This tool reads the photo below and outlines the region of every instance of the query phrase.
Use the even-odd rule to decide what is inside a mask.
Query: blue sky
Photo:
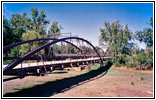
[[[71,32],[72,34],[79,35],[79,37],[82,37],[90,41],[95,45],[98,45],[98,37],[100,33],[100,28],[104,26],[104,22],[107,21],[111,22],[119,20],[121,24],[125,25],[128,24],[132,32],[134,32],[138,30],[141,30],[146,27],[150,27],[146,24],[149,21],[150,17],[153,17],[153,4],[151,3],[3,3],[3,7],[7,7],[6,8],[9,12],[7,16],[8,19],[11,18],[11,15],[17,13],[24,14],[22,13],[26,12],[30,18],[31,16],[31,8],[36,7],[39,11],[43,10],[46,12],[47,18],[51,20],[51,22],[56,21],[58,21],[60,25],[61,24],[63,28],[62,33],[64,33]],[[138,44],[142,47],[144,47],[144,44]]]

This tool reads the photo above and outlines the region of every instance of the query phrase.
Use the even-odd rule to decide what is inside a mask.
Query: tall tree
[[[11,44],[15,42],[14,39],[15,41],[14,37],[15,39],[15,35],[11,33],[13,32],[11,31],[13,31],[10,23],[7,19],[3,19],[3,46],[5,46]]]
[[[40,46],[41,42],[40,41],[36,41],[38,42],[28,43],[21,45],[21,47],[20,51],[22,54],[23,55],[28,52]],[[37,39],[41,38],[41,35],[40,34],[36,32],[31,30],[30,32],[30,30],[28,31],[24,33],[23,32],[22,39],[23,41],[35,39]],[[43,49],[42,52],[43,54]]]
[[[14,34],[16,37],[14,41],[18,42],[22,40],[22,34],[28,30],[29,29],[30,29],[29,25],[30,26],[31,19],[28,18],[26,13],[22,14],[24,15],[17,14],[13,14],[11,19],[10,22],[13,32],[12,30],[13,33],[11,34]]]
[[[47,17],[45,12],[43,11],[40,12],[40,15],[36,7],[35,7],[31,9],[32,21],[32,29],[39,33],[42,37],[45,37],[46,35],[46,26],[51,22],[45,18]]]
[[[149,28],[145,28],[141,31],[137,31],[135,36],[137,40],[141,41],[139,42],[144,42],[147,46],[148,47],[152,47],[153,45],[153,18],[150,18],[150,20],[147,24],[151,25],[150,26]]]
[[[32,23],[32,29],[38,33],[39,33],[41,37],[39,38],[43,38],[47,37],[46,30],[47,26],[50,22],[51,21],[45,18],[47,17],[45,12],[43,10],[40,12],[38,11],[36,7],[35,7],[31,9],[32,21],[31,25]],[[39,43],[42,45],[44,44],[48,41],[43,41]],[[48,48],[45,48],[45,52],[47,55],[48,51]]]
[[[54,21],[51,26],[48,32],[48,37],[58,38],[60,35],[61,34],[57,34],[55,33],[60,33],[62,28],[60,24],[60,26],[58,26],[58,22],[56,21]],[[58,54],[59,52],[59,54],[63,52],[64,51],[59,50],[59,46],[55,44],[56,45],[54,45],[50,48],[52,48],[53,55]]]
[[[153,67],[153,18],[150,18],[149,22],[147,24],[151,27],[145,28],[141,31],[137,31],[135,37],[135,38],[141,42],[144,42],[145,43],[147,48],[146,49],[142,54],[140,53],[138,54],[139,62],[141,62],[141,64],[143,64],[149,67]],[[144,58],[146,59],[142,61],[142,57],[143,58],[142,56],[145,56]]]
[[[51,37],[58,38],[59,36],[60,35],[55,33],[60,33],[61,31],[61,29],[63,29],[61,25],[59,26],[58,27],[58,22],[56,21],[54,21],[51,26],[48,32],[48,36]]]
[[[47,26],[50,22],[50,20],[47,20],[47,18],[46,13],[42,10],[43,11],[38,11],[36,7],[35,7],[31,9],[31,18],[28,17],[26,13],[20,14],[13,14],[10,20],[7,20],[6,13],[4,16],[5,18],[3,20],[3,37],[4,35],[3,41],[3,45],[5,46],[14,43],[26,40],[35,39],[40,37],[41,38],[47,37],[46,30],[47,30]],[[17,56],[17,55],[21,56],[22,55],[28,51],[34,49],[34,48],[44,44],[49,41],[43,41],[39,42],[35,42],[37,43],[33,44],[34,45],[28,44],[11,49],[10,51],[5,53],[4,55],[7,55],[12,54],[9,56]],[[59,31],[63,28],[60,26],[58,26],[58,22],[55,21],[52,25],[51,29],[49,30],[53,33],[61,32]],[[44,54],[48,54],[48,52],[49,48],[45,48],[45,50],[42,50],[46,53]]]
[[[109,49],[111,53],[112,57],[112,61],[115,62],[115,59],[118,59],[116,58],[118,55],[121,60],[121,55],[123,54],[127,55],[125,54],[130,54],[131,49],[132,45],[129,41],[131,40],[132,34],[129,29],[127,24],[124,28],[123,25],[120,24],[119,21],[115,21],[117,22],[113,22],[111,25],[109,22],[105,22],[104,24],[104,28],[100,28],[101,33],[100,36],[100,42],[104,42],[108,44],[109,45]]]

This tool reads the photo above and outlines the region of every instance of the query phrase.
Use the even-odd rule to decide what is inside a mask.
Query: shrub
[[[142,77],[140,77],[140,80],[144,80],[144,78]]]
[[[131,85],[134,85],[134,82],[131,82]]]

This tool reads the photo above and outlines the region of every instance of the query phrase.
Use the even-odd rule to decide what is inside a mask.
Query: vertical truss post
[[[41,55],[41,59],[43,62],[44,69],[47,74],[47,70],[46,67],[44,63],[44,59]]]
[[[21,61],[21,70],[23,68],[22,63]]]

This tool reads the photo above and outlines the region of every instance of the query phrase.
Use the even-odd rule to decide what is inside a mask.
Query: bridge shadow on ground
[[[15,79],[20,78],[17,76],[15,76],[10,78],[4,79],[3,78],[3,82],[4,82]]]
[[[16,79],[21,78],[15,74],[14,76],[9,78],[3,79],[3,83],[4,82]],[[50,74],[64,74],[68,72],[63,71],[65,72],[59,72],[47,73]],[[26,76],[36,76],[36,74],[34,73],[30,73]],[[8,74],[8,76],[9,76],[9,75]]]
[[[9,93],[2,96],[7,97],[48,97],[53,95],[59,93],[66,91],[72,88],[83,84],[90,81],[94,80],[103,76],[107,73],[112,64],[111,63],[107,63],[107,65],[101,67],[96,70],[92,70],[87,73],[79,75],[74,77],[66,78],[59,80],[54,81],[45,83],[46,84],[37,85],[31,88],[23,89],[19,91],[14,93]]]

